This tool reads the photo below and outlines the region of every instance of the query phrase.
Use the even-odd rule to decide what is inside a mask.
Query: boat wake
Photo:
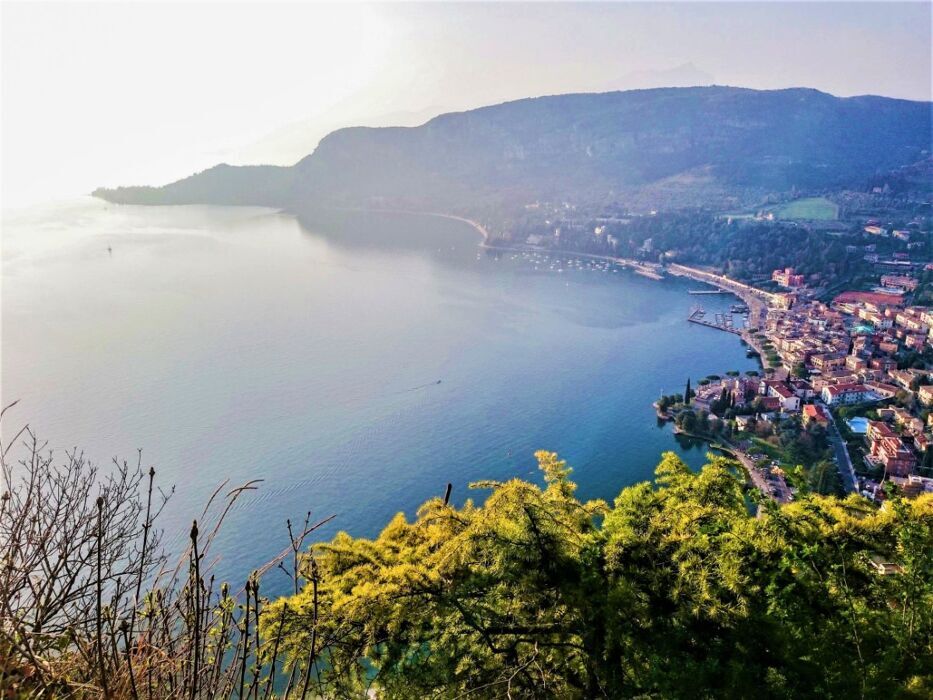
[[[419,391],[435,386],[439,385],[443,382],[440,378],[438,380],[406,389],[405,389],[395,393],[399,394],[410,393],[410,392]]]

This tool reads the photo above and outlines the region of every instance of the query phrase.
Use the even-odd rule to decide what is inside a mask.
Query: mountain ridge
[[[700,201],[751,199],[768,192],[850,186],[881,172],[913,163],[930,154],[933,117],[931,103],[869,95],[840,98],[808,87],[762,90],[720,86],[645,89],[537,96],[437,116],[416,127],[346,127],[327,134],[314,151],[290,166],[234,166],[222,164],[162,187],[136,187],[95,190],[94,195],[113,202],[148,204],[259,204],[288,207],[317,203],[362,206],[437,207],[453,210],[557,198],[595,201],[649,196],[661,182],[666,193]]]

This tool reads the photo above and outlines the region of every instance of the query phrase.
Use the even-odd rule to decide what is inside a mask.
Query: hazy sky
[[[4,208],[86,192],[99,185],[161,184],[222,161],[291,163],[307,153],[327,130],[349,124],[416,124],[439,112],[534,95],[640,87],[663,83],[717,83],[762,88],[810,86],[839,95],[876,94],[923,100],[931,99],[931,3],[681,3],[665,4],[285,4],[2,4],[2,192]]]

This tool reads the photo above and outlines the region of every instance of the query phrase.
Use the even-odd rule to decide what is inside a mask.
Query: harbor
[[[697,305],[693,309],[687,319],[689,322],[724,331],[741,336],[744,329],[735,326],[734,318],[732,313],[714,313],[713,320],[707,319],[705,310],[701,306]]]

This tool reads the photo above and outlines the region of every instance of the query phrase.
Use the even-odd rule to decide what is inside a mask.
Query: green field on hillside
[[[774,216],[779,219],[835,220],[838,216],[838,206],[832,202],[822,197],[815,197],[796,200],[779,206],[773,209]]]

